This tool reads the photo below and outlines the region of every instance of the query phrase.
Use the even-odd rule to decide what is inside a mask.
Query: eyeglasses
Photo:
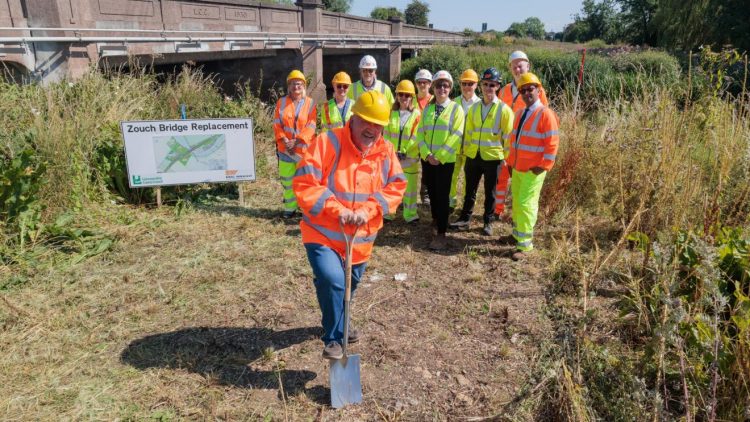
[[[429,84],[432,82],[429,80],[420,79],[422,80],[417,80],[417,84],[421,85],[425,84]]]
[[[484,88],[489,88],[494,89],[498,88],[499,85],[494,83],[483,83],[482,86]]]
[[[337,89],[346,89],[350,86],[349,85],[339,84],[334,87]]]
[[[469,87],[475,85],[475,83],[473,82],[463,82],[462,81],[461,86],[465,87]]]
[[[408,93],[397,93],[397,96],[400,97],[410,98],[412,95]]]
[[[375,71],[375,69],[361,69],[362,72],[367,73],[374,73]]]
[[[435,88],[438,89],[450,89],[451,87],[452,86],[448,83],[437,83],[436,85],[435,83]]]
[[[534,85],[530,85],[532,86],[522,88],[518,90],[520,93],[524,94],[533,92],[537,87]]]
[[[300,81],[291,81],[293,82],[289,82],[289,86],[297,87],[300,86],[304,86],[304,82]]]

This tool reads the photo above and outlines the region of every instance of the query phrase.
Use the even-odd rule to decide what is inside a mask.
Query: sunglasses
[[[473,82],[463,82],[462,81],[461,86],[468,87],[475,85],[475,83]]]
[[[536,86],[533,85],[531,86],[519,89],[518,91],[523,94],[528,93],[530,93],[536,90]]]
[[[435,88],[438,89],[450,89],[451,87],[451,85],[447,83],[438,83],[440,84],[435,84]]]
[[[499,85],[498,84],[490,83],[484,83],[483,82],[482,87],[494,89],[498,88]]]
[[[337,89],[346,89],[350,86],[349,85],[339,84],[334,87]]]
[[[412,95],[408,93],[397,93],[397,96],[400,97],[410,98]]]
[[[418,79],[417,84],[421,85],[426,84],[430,84],[431,81],[430,80],[426,80],[422,79],[423,80],[419,80]]]
[[[362,72],[367,73],[374,73],[375,71],[375,69],[361,69]]]

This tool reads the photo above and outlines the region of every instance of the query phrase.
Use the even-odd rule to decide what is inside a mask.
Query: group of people
[[[277,101],[274,116],[274,127],[280,176],[283,187],[284,217],[291,218],[301,209],[301,236],[313,271],[317,297],[322,313],[324,357],[335,360],[342,357],[345,230],[354,234],[352,258],[352,292],[361,278],[378,232],[386,221],[394,218],[400,204],[404,220],[411,224],[419,219],[417,204],[420,194],[420,168],[423,204],[430,206],[434,233],[428,248],[439,251],[448,248],[446,234],[449,227],[460,230],[469,228],[479,183],[484,178],[483,235],[492,236],[492,220],[506,215],[509,204],[512,233],[500,238],[501,243],[516,246],[511,259],[520,260],[532,249],[533,230],[537,217],[539,196],[545,176],[554,164],[558,143],[558,118],[548,106],[546,95],[539,78],[531,72],[528,57],[520,50],[509,56],[510,83],[501,86],[501,72],[491,67],[478,74],[470,68],[460,75],[461,95],[454,99],[449,98],[455,82],[449,71],[418,70],[413,81],[404,79],[395,86],[396,98],[387,84],[377,79],[377,63],[371,55],[363,56],[359,65],[361,79],[354,84],[346,72],[337,72],[332,81],[334,97],[318,108],[307,95],[305,76],[296,69],[287,76],[288,94]],[[462,173],[465,181],[462,207],[457,220],[449,224],[449,217],[457,202],[459,179]],[[357,342],[360,333],[351,327],[348,342]],[[316,135],[318,120],[321,130]]]

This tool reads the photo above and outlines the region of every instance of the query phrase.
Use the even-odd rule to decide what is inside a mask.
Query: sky
[[[526,18],[534,16],[540,18],[545,25],[545,31],[562,31],[565,25],[573,21],[572,16],[580,11],[582,7],[582,0],[529,0],[525,1],[493,0],[425,0],[430,7],[429,22],[434,24],[435,28],[447,30],[461,31],[466,27],[480,32],[483,21],[488,24],[488,29],[505,30],[514,22],[523,22]],[[369,16],[371,11],[376,7],[395,7],[403,11],[412,0],[353,0],[350,14],[362,16]]]

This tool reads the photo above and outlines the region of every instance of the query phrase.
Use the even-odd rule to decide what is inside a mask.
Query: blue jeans
[[[322,314],[322,325],[325,333],[321,338],[325,344],[335,341],[343,345],[344,319],[345,272],[343,258],[330,247],[314,243],[305,243],[305,247],[308,259],[313,271],[317,298]],[[352,296],[364,272],[367,263],[352,265]]]

